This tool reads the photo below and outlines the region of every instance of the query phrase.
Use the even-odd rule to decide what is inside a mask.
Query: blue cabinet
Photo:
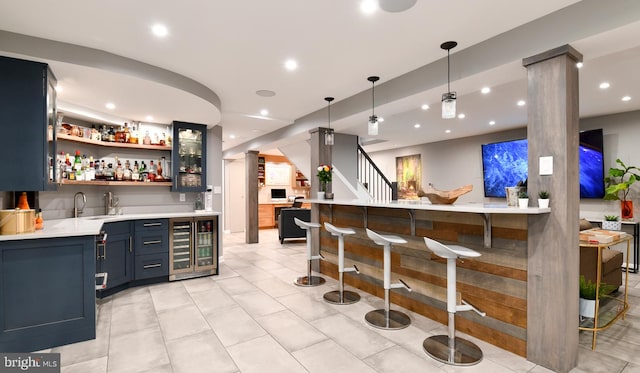
[[[56,118],[55,93],[56,80],[47,64],[0,56],[0,127],[2,131],[0,138],[0,157],[3,161],[3,176],[0,180],[0,190],[11,191],[41,191],[55,189],[55,167],[50,167],[55,157],[55,122]]]
[[[168,263],[169,259],[169,223],[168,219],[149,219],[145,220],[139,220],[134,223],[135,227],[135,246],[134,250],[135,254],[134,265],[134,279],[139,280],[160,277],[167,277],[169,274],[169,267]]]
[[[177,121],[173,121],[173,145],[172,158],[173,178],[172,191],[185,192],[202,192],[206,190],[206,141],[207,129],[205,125]]]
[[[25,352],[34,351],[95,338],[96,333],[95,328],[95,241],[94,236],[73,237],[0,242],[0,352]]]
[[[107,290],[127,283],[133,280],[133,253],[131,224],[128,220],[123,222],[105,223],[102,228],[107,234],[106,244],[102,247],[98,247],[96,266],[99,273],[104,272],[108,273]]]

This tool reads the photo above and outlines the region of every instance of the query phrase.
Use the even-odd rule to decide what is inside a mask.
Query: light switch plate
[[[214,186],[213,191],[214,194],[221,194],[221,186]]]
[[[539,175],[552,175],[553,173],[553,157],[551,156],[542,156],[544,157],[539,157]]]
[[[184,202],[186,201],[186,197],[185,193],[180,193],[179,196],[179,200],[180,202]]]

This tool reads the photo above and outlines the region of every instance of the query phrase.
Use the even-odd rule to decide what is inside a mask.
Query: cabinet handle
[[[144,241],[143,244],[144,245],[161,244],[163,242],[160,240],[154,240],[152,241]]]
[[[129,252],[132,253],[133,249],[133,239],[131,235],[130,234],[129,241]]]
[[[163,224],[159,222],[155,222],[157,223],[144,223],[143,226],[145,227],[149,227],[160,226]]]
[[[145,265],[144,264],[143,269],[148,269],[161,267],[163,265],[159,263],[160,264],[153,264]]]

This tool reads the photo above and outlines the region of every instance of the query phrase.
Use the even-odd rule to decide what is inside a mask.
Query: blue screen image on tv
[[[517,186],[518,182],[527,180],[528,170],[528,144],[526,139],[515,140],[482,145],[482,155],[485,197],[506,198],[505,187]],[[580,198],[604,198],[604,174],[603,141],[602,129],[597,130],[584,131],[580,133],[579,158],[579,172]]]

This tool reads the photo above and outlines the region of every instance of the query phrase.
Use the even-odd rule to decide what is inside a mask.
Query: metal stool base
[[[317,276],[305,276],[297,278],[294,282],[295,285],[305,287],[309,287],[321,285],[325,283],[325,279],[321,277]]]
[[[394,310],[390,310],[388,314],[388,319],[385,315],[385,309],[377,309],[367,313],[365,316],[365,320],[368,324],[372,326],[380,329],[391,330],[403,329],[409,326],[411,322],[410,318],[404,313]]]
[[[323,297],[325,301],[332,304],[343,305],[352,304],[358,302],[360,299],[360,295],[352,291],[343,291],[342,303],[340,300],[340,290],[334,290],[336,291],[331,291],[324,294]]]
[[[479,347],[472,342],[455,336],[453,350],[449,346],[449,337],[446,335],[436,335],[425,339],[423,343],[423,349],[429,356],[441,362],[452,365],[461,366],[470,366],[478,363],[483,359],[483,354]]]

